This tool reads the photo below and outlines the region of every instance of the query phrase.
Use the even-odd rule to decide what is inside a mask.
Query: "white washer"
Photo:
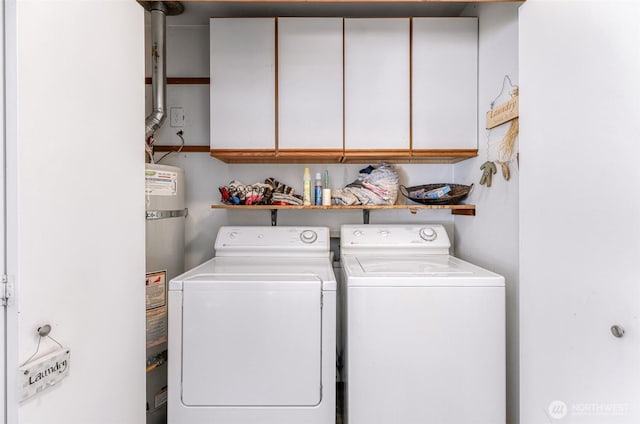
[[[221,227],[216,240],[216,257],[170,281],[169,296],[168,423],[173,424],[302,424],[335,424],[335,410],[336,282],[330,258],[329,229],[322,227]]]
[[[345,398],[347,423],[352,424],[424,423],[445,424],[493,424],[505,422],[505,297],[503,277],[449,255],[450,243],[444,227],[437,225],[353,225],[341,227],[341,248],[346,315],[346,373]]]

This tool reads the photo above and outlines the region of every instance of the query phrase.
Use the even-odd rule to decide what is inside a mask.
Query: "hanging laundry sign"
[[[70,351],[67,349],[60,349],[39,359],[27,363],[19,368],[21,377],[20,398],[21,402],[36,395],[48,388],[52,387],[68,375],[70,360]]]
[[[516,91],[510,100],[494,108],[487,112],[486,129],[491,129],[519,117],[519,97]]]

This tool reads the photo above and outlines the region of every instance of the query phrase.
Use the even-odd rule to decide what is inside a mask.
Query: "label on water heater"
[[[173,196],[177,195],[177,182],[178,174],[177,172],[157,170],[148,170],[145,171],[145,195],[166,196]]]
[[[168,335],[168,324],[167,285],[166,270],[148,273],[147,272],[145,281],[146,295],[146,343],[147,349],[166,342]]]

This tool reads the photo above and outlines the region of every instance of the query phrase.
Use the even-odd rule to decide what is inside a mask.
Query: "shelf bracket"
[[[278,210],[276,209],[271,209],[271,226],[277,226],[277,220]]]
[[[368,209],[363,209],[363,224],[369,224],[370,222],[370,210]]]
[[[453,215],[470,216],[474,216],[476,215],[476,211],[475,208],[473,209],[451,209],[451,214]]]

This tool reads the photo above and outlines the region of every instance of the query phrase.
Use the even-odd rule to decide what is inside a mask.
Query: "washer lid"
[[[458,287],[487,287],[504,286],[504,277],[449,255],[394,256],[354,255],[344,255],[342,259],[348,286],[376,286],[380,287],[439,286]]]
[[[358,257],[357,260],[363,272],[367,274],[401,274],[412,275],[416,274],[427,275],[473,275],[473,271],[465,268],[461,263],[454,258],[447,255],[434,255],[426,257],[414,257],[388,258],[366,257]]]

